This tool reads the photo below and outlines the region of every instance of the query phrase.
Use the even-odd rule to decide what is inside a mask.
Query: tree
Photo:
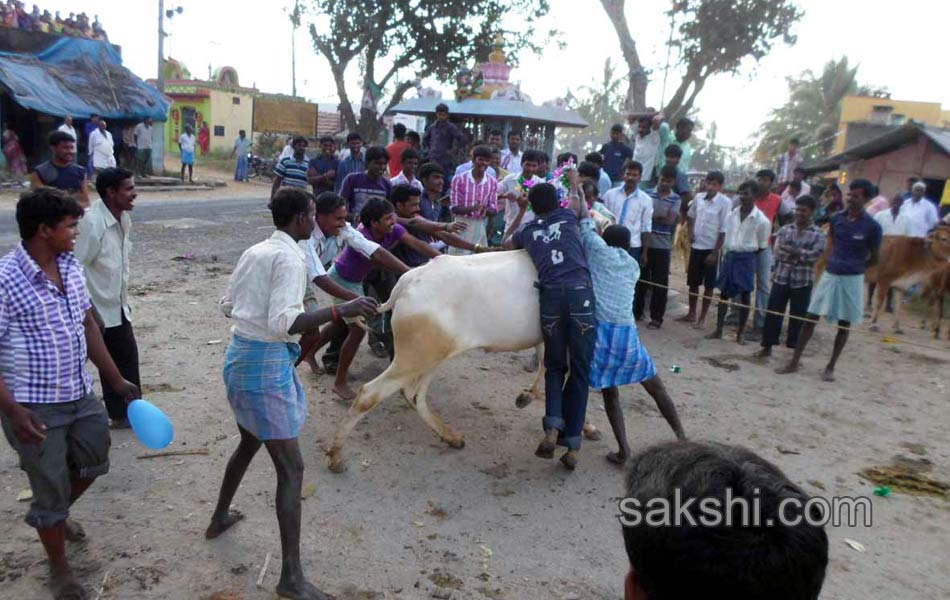
[[[844,97],[851,94],[876,95],[887,94],[882,90],[877,90],[857,84],[858,65],[851,66],[846,56],[838,60],[830,60],[825,64],[821,74],[817,76],[810,70],[803,71],[798,77],[788,77],[789,98],[783,105],[770,111],[769,118],[760,128],[760,140],[756,154],[760,161],[772,159],[785,150],[784,144],[791,138],[796,138],[800,141],[802,154],[806,160],[814,160],[827,156],[833,148],[841,114],[841,104]]]
[[[673,121],[689,112],[709,77],[722,73],[737,73],[749,57],[757,62],[768,53],[777,41],[791,45],[797,41],[790,28],[803,17],[803,12],[789,0],[677,0],[668,13],[677,25],[671,44],[678,50],[680,67],[684,70],[683,79],[662,111]],[[618,35],[629,73],[628,110],[641,111],[646,107],[647,76],[637,54],[635,42],[629,31],[623,11],[625,0],[601,0]]]
[[[624,115],[621,110],[624,94],[624,79],[617,76],[617,66],[608,58],[605,62],[601,81],[592,86],[581,86],[580,93],[579,97],[568,91],[566,98],[569,108],[576,111],[590,125],[586,128],[560,128],[558,134],[558,145],[566,151],[572,151],[582,156],[587,153],[595,150],[609,138],[609,130],[614,123],[624,123]]]
[[[532,24],[549,11],[548,0],[481,0],[474,2],[463,0],[389,0],[385,2],[345,2],[338,0],[307,0],[297,18],[310,20],[309,29],[315,51],[327,59],[333,76],[342,114],[349,130],[359,131],[366,140],[374,140],[383,128],[382,116],[388,109],[401,101],[405,93],[422,79],[431,77],[443,82],[452,79],[460,69],[476,58],[486,59],[496,34],[504,35],[511,63],[516,64],[517,53],[524,49],[539,51]],[[346,70],[355,59],[359,63],[363,102],[357,117],[347,90]],[[506,31],[501,26],[502,20],[517,14],[523,27],[516,31]],[[387,94],[385,108],[377,112],[383,94]],[[547,33],[546,38],[558,35],[553,31]]]

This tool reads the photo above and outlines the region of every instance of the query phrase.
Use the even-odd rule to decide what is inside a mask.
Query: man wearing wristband
[[[276,193],[270,205],[276,230],[270,238],[251,247],[239,259],[221,303],[222,312],[234,321],[233,336],[225,356],[224,375],[228,398],[242,439],[228,463],[216,507],[205,535],[209,539],[217,537],[244,517],[238,512],[229,510],[232,500],[251,461],[261,446],[265,446],[273,461],[277,475],[276,508],[281,536],[282,569],[276,592],[282,597],[317,598],[325,597],[304,575],[300,558],[301,493],[303,462],[297,438],[307,415],[307,403],[303,388],[293,366],[300,349],[296,342],[296,335],[312,330],[335,317],[368,317],[376,312],[376,304],[372,299],[361,297],[334,308],[304,313],[303,300],[308,278],[305,256],[298,243],[309,238],[315,226],[315,206],[311,193],[295,188],[283,188]]]

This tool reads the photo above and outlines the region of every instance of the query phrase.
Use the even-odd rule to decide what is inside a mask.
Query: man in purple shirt
[[[513,235],[510,247],[526,249],[537,269],[539,281],[534,284],[540,291],[541,330],[544,342],[545,390],[546,404],[543,425],[545,436],[534,454],[541,458],[553,458],[557,443],[569,448],[561,459],[562,464],[570,470],[575,469],[587,407],[590,367],[596,339],[595,300],[577,217],[570,209],[560,207],[556,188],[547,182],[533,185],[526,199],[518,198],[520,220],[529,202],[537,218]],[[576,184],[571,193],[577,195]],[[569,171],[575,177],[577,171]]]
[[[22,241],[13,251],[0,258],[0,421],[6,438],[19,457],[19,464],[29,478],[33,498],[25,521],[36,529],[47,554],[55,598],[84,597],[82,584],[72,574],[65,554],[65,541],[81,541],[86,536],[81,526],[69,519],[69,509],[98,476],[108,473],[110,438],[106,408],[93,392],[93,381],[85,366],[87,354],[117,396],[127,402],[140,396],[137,387],[123,378],[108,352],[96,322],[80,264],[73,254],[82,209],[77,201],[58,189],[42,188],[23,195],[16,206],[16,217]]]
[[[449,113],[447,104],[441,103],[436,106],[436,121],[427,128],[422,139],[423,147],[428,150],[429,160],[439,164],[446,173],[454,173],[454,166],[452,162],[452,154],[453,144],[461,147],[465,145],[465,138],[461,131],[452,123],[448,121]]]
[[[347,175],[340,190],[340,196],[346,200],[351,220],[355,221],[369,200],[375,198],[386,200],[391,192],[392,185],[387,178],[389,157],[387,150],[381,146],[369,147],[366,153],[366,171],[354,173]]]
[[[803,352],[811,338],[817,321],[822,317],[839,326],[834,342],[832,356],[822,375],[823,381],[834,381],[834,368],[848,339],[848,328],[859,323],[863,316],[864,277],[866,268],[876,263],[882,239],[882,228],[873,217],[867,214],[864,207],[874,194],[874,185],[866,179],[855,179],[850,185],[846,200],[846,210],[835,214],[830,219],[829,243],[831,251],[826,270],[817,284],[810,300],[806,317],[793,357],[789,363],[775,372],[780,374],[791,373],[798,370]]]

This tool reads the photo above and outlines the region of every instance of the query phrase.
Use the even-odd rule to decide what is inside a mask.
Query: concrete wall
[[[239,92],[234,92],[211,90],[210,103],[210,113],[205,117],[211,124],[212,133],[210,146],[211,150],[230,151],[240,129],[244,129],[249,137],[252,131],[253,109],[254,99],[252,95]],[[216,135],[214,130],[219,127],[224,127],[224,135]],[[236,105],[234,98],[239,99]]]
[[[916,142],[882,155],[850,163],[844,167],[848,182],[860,178],[865,178],[878,185],[883,193],[889,196],[906,188],[906,179],[912,176],[929,179],[946,180],[950,177],[950,156],[941,151],[922,134]]]
[[[888,106],[893,107],[892,114],[902,114],[908,121],[912,119],[934,126],[943,126],[943,112],[939,103],[896,100],[863,96],[846,96],[842,101],[841,117],[839,123],[839,132],[832,154],[840,153],[847,147],[855,145],[847,140],[847,124],[856,121],[870,121],[874,106]]]

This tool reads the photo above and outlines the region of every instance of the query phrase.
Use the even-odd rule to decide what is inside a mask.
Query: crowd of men
[[[108,41],[108,37],[96,14],[91,21],[85,13],[70,13],[66,19],[62,18],[58,10],[53,15],[47,9],[41,12],[38,6],[34,4],[31,11],[27,11],[23,2],[16,0],[8,0],[0,4],[0,27],[16,29],[104,41]]]
[[[854,180],[837,210],[809,195],[793,149],[782,160],[784,182],[769,168],[739,186],[736,199],[724,195],[725,176],[713,170],[694,192],[687,178],[692,124],[684,118],[671,129],[661,114],[641,118],[630,149],[619,125],[599,153],[550,157],[540,150],[521,147],[521,135],[490,131],[485,142],[472,146],[469,161],[456,167],[450,156],[464,139],[442,105],[434,122],[418,142],[399,128],[390,147],[364,146],[359,134],[350,134],[345,158],[336,157],[332,138],[320,139],[320,155],[308,160],[306,138],[291,138],[290,152],[277,166],[269,206],[276,231],[241,255],[220,305],[234,325],[222,372],[241,442],[228,462],[206,538],[216,538],[243,518],[230,505],[257,450],[264,446],[275,465],[282,563],[278,594],[290,598],[329,598],[305,577],[300,556],[302,457],[298,442],[309,407],[296,365],[305,360],[314,371],[334,373],[334,394],[353,399],[347,378],[369,319],[373,351],[392,358],[394,350],[387,316],[377,315],[377,302],[387,300],[399,276],[446,253],[461,255],[524,249],[536,267],[544,350],[545,414],[536,456],[551,460],[558,446],[567,448],[560,460],[566,469],[576,470],[590,389],[601,390],[618,449],[606,458],[616,465],[629,465],[628,498],[670,498],[675,488],[698,498],[718,498],[728,490],[769,494],[768,511],[785,498],[806,498],[777,468],[744,449],[687,442],[675,407],[638,332],[637,321],[648,317],[651,329],[663,327],[673,245],[678,231],[688,237],[689,311],[681,320],[703,328],[717,289],[721,301],[736,300],[737,342],[760,335],[763,359],[779,341],[784,311],[810,320],[790,322],[785,342],[795,353],[780,372],[795,371],[820,316],[840,325],[824,378],[831,379],[851,327],[863,318],[864,270],[874,262],[883,235],[925,235],[939,224],[936,208],[918,182],[872,217],[866,207],[879,195],[870,181]],[[128,299],[131,218],[136,196],[134,173],[112,165],[95,169],[98,200],[90,206],[85,190],[86,172],[75,164],[75,136],[59,130],[49,138],[53,159],[37,167],[33,188],[16,205],[22,243],[0,260],[0,421],[34,492],[26,521],[37,530],[48,555],[56,598],[83,598],[82,586],[69,569],[64,543],[83,539],[85,532],[68,514],[71,506],[96,478],[108,472],[109,428],[128,428],[126,405],[139,391],[138,356]],[[629,525],[623,531],[631,565],[625,598],[680,598],[722,589],[737,597],[818,598],[827,562],[827,537],[821,527],[801,522],[784,527],[784,536],[761,536],[748,527],[670,529]],[[633,453],[626,438],[618,387],[635,383],[649,393],[679,442]],[[723,338],[731,304],[719,302],[711,338]],[[99,368],[104,402],[98,400],[85,365],[87,357]],[[826,272],[814,286],[814,264],[831,244]],[[814,223],[820,207],[826,207],[827,234]],[[318,304],[317,289],[333,298],[329,307]],[[314,355],[326,345],[321,368]]]

